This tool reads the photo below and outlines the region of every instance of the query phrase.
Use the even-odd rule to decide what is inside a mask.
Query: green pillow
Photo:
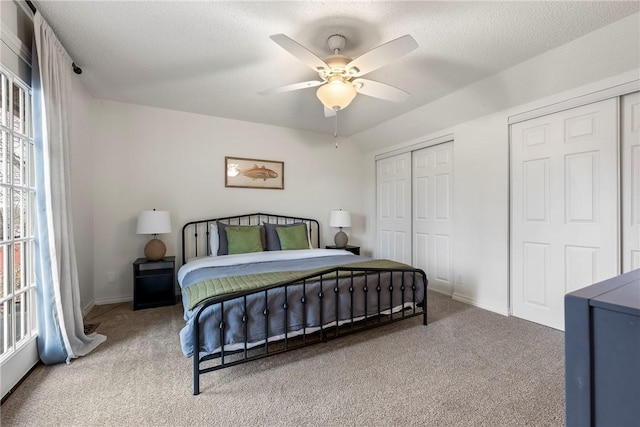
[[[262,238],[261,240],[260,226],[229,226],[225,228],[228,244],[228,254],[237,254],[263,251]]]
[[[309,245],[307,235],[306,226],[303,224],[289,227],[280,227],[276,229],[282,250],[286,250],[309,249]]]

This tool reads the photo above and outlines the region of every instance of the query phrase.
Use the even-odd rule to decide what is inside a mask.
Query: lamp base
[[[345,248],[347,244],[348,240],[348,236],[341,230],[335,235],[334,240],[334,242],[337,247],[341,248]]]
[[[164,243],[160,240],[156,238],[149,241],[145,246],[144,251],[145,258],[151,261],[158,261],[164,258],[166,251],[166,247]]]

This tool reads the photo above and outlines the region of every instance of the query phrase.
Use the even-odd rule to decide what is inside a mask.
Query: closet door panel
[[[619,189],[618,184],[618,99],[611,99],[511,125],[511,299],[512,315],[559,329],[564,330],[564,294],[618,274],[620,248],[618,226]]]
[[[636,92],[622,97],[622,118],[621,122],[622,152],[622,208],[623,224],[622,228],[623,256],[623,273],[640,268],[640,93]]]
[[[413,183],[413,265],[424,270],[428,274],[430,288],[448,294],[453,294],[452,229],[452,215],[453,143],[449,142],[418,150],[412,153],[413,161],[412,179]]]
[[[410,152],[400,155],[376,161],[377,179],[377,240],[376,257],[388,259],[409,264],[411,263],[411,160]]]

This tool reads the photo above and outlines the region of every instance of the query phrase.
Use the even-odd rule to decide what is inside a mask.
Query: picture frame
[[[225,187],[240,188],[275,189],[284,190],[284,161],[258,159],[235,157],[225,156]]]

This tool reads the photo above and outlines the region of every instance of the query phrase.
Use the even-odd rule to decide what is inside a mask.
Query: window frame
[[[35,268],[35,153],[33,123],[33,92],[29,85],[0,64],[0,213],[3,217],[0,221],[0,329],[0,363],[4,362],[37,336]],[[18,93],[18,100],[13,94]]]

